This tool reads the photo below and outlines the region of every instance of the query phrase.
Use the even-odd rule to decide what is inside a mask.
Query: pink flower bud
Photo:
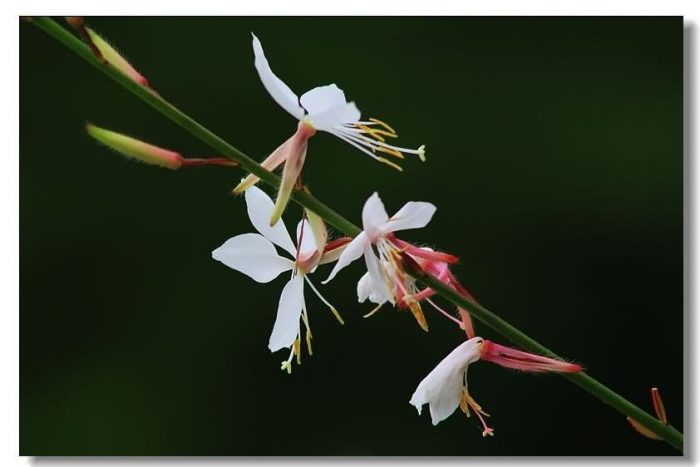
[[[529,372],[559,372],[570,373],[582,371],[582,366],[575,364],[522,351],[484,340],[481,349],[481,360],[492,362],[504,367]]]

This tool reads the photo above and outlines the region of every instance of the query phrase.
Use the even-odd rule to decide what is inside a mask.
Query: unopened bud
[[[85,125],[87,133],[98,141],[130,159],[134,159],[148,164],[160,166],[173,170],[180,168],[183,164],[183,159],[181,155],[173,151],[167,150],[122,134],[100,128],[89,123]]]
[[[143,86],[149,87],[147,79],[143,76],[121,55],[109,44],[101,37],[89,27],[81,27],[87,34],[90,41],[106,61],[132,80]]]

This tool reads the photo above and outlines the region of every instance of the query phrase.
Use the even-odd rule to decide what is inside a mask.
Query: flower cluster
[[[403,231],[426,227],[438,209],[430,202],[410,201],[390,217],[377,192],[366,200],[361,214],[363,230],[353,238],[330,239],[323,219],[311,210],[304,210],[293,240],[281,218],[294,189],[306,189],[300,178],[311,138],[319,131],[329,133],[378,161],[401,171],[397,162],[411,154],[425,161],[425,145],[413,150],[388,143],[397,136],[396,130],[376,118],[363,119],[355,103],[346,101],[344,92],[334,84],[314,88],[299,97],[272,72],[259,39],[253,34],[254,65],[264,87],[276,103],[298,120],[296,131],[260,164],[270,172],[282,167],[282,178],[275,202],[256,185],[260,178],[252,174],[242,179],[233,191],[244,196],[250,221],[257,233],[243,233],[230,238],[212,252],[214,259],[260,283],[267,283],[286,273],[288,280],[281,291],[275,320],[268,343],[269,351],[290,350],[280,368],[291,373],[293,360],[301,364],[302,346],[312,355],[312,335],[305,293],[307,286],[343,325],[343,319],[310,278],[320,266],[333,265],[324,285],[353,262],[363,256],[366,272],[358,279],[356,291],[358,302],[370,301],[376,306],[364,316],[371,316],[387,303],[399,310],[409,310],[421,328],[428,332],[428,321],[424,312],[426,305],[454,323],[467,335],[458,332],[460,342],[418,385],[409,401],[421,413],[423,405],[428,404],[433,425],[439,423],[459,408],[468,416],[473,412],[481,422],[483,436],[494,434],[484,418],[489,417],[470,394],[467,379],[468,366],[478,361],[492,362],[506,368],[529,372],[578,372],[582,368],[575,364],[506,347],[477,336],[467,309],[446,310],[433,300],[436,292],[415,277],[431,276],[476,306],[476,300],[449,269],[459,261],[456,256],[402,240],[398,235]],[[223,158],[195,159],[89,124],[86,129],[92,137],[123,155],[150,164],[174,170],[189,166],[231,166],[231,162]],[[113,48],[79,18],[72,17],[68,20],[99,58],[154,94],[146,79]]]

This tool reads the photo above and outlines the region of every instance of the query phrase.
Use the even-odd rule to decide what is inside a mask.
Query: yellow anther
[[[397,164],[382,157],[377,157],[377,160],[401,172],[404,170]]]
[[[460,409],[464,412],[467,417],[471,416],[469,408],[468,395],[467,391],[463,389],[460,398]]]
[[[383,136],[387,136],[394,137],[394,135],[385,131],[377,129],[373,129],[365,125],[358,124],[354,125],[361,130],[366,134],[382,142],[386,142]]]
[[[394,135],[393,137],[396,137],[397,135],[396,131],[386,123],[375,118],[369,118],[370,121],[379,125],[383,127]]]
[[[344,322],[337,309],[333,307],[330,307],[331,312],[332,312],[341,325],[344,325]]]
[[[419,303],[414,300],[409,301],[411,302],[407,302],[409,307],[418,323],[423,330],[427,332],[429,331],[427,322],[421,308]]]
[[[376,147],[376,152],[377,151],[389,154],[400,159],[404,159],[405,157],[401,152],[395,149],[392,149],[381,146],[377,146],[379,147]]]
[[[300,341],[300,340],[297,336],[293,344],[293,350],[296,355],[297,364],[300,365],[301,363]]]
[[[313,355],[311,342],[312,336],[311,332],[307,328],[306,335],[306,341],[308,352],[310,356]]]

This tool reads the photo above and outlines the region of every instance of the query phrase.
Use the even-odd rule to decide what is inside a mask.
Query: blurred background
[[[659,386],[672,424],[683,429],[683,162],[682,18],[101,18],[87,19],[96,30],[117,46],[160,94],[244,152],[260,160],[294,132],[296,122],[267,95],[252,65],[251,30],[260,37],[273,70],[299,94],[318,85],[337,83],[366,116],[382,119],[398,130],[402,147],[427,146],[427,163],[408,157],[400,174],[323,132],[312,139],[303,176],[315,195],[358,224],[363,202],[376,189],[391,213],[410,200],[431,201],[439,209],[427,229],[406,232],[403,238],[457,254],[462,263],[453,270],[482,304],[560,354],[586,366],[590,374],[649,411],[649,388]],[[32,24],[20,25],[20,93],[21,455],[674,455],[674,449],[636,434],[620,415],[557,375],[532,376],[480,362],[469,368],[470,391],[489,414],[496,436],[483,440],[478,422],[458,412],[434,428],[426,411],[419,417],[408,401],[417,384],[464,337],[451,323],[426,308],[431,331],[424,334],[410,314],[385,308],[368,320],[361,317],[372,307],[356,302],[355,286],[363,265],[355,264],[322,289],[347,322],[341,327],[315,295],[307,294],[315,352],[289,375],[278,368],[288,352],[269,353],[267,343],[285,277],[262,285],[212,259],[210,252],[232,236],[252,231],[242,200],[228,194],[244,173],[234,168],[204,168],[174,172],[126,161],[88,138],[82,128],[86,120],[192,156],[214,156],[210,149],[108,79]],[[286,225],[296,225],[301,210],[293,205],[287,210]],[[503,340],[477,321],[477,331],[487,339]],[[330,271],[320,268],[317,283]]]

